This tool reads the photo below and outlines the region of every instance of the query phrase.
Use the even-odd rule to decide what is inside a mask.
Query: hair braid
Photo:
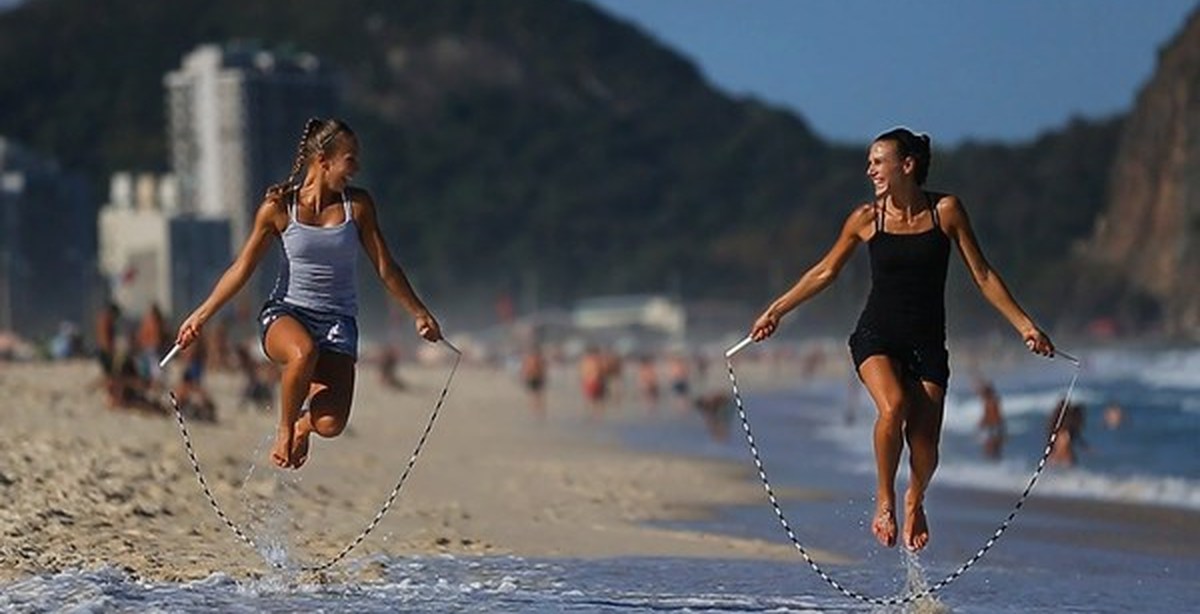
[[[339,134],[353,135],[353,131],[344,121],[337,119],[322,119],[315,117],[308,119],[298,144],[292,167],[285,181],[270,187],[267,193],[267,198],[281,198],[291,191],[296,190],[308,163],[318,154],[330,154],[333,150],[333,143]]]
[[[322,122],[319,118],[314,117],[307,120],[297,146],[296,154],[290,171],[286,179],[282,182],[269,187],[267,194],[268,198],[278,198],[284,196],[290,191],[294,189],[296,180],[304,168],[305,163],[310,155],[310,143],[315,133]]]

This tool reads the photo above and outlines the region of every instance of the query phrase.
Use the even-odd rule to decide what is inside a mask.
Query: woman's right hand
[[[181,324],[175,342],[182,350],[199,338],[204,321],[202,317],[197,313],[193,313]]]
[[[771,336],[777,330],[780,318],[773,310],[767,309],[755,322],[752,327],[750,335],[755,342],[759,342]]]

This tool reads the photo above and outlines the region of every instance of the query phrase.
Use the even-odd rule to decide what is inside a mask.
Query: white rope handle
[[[725,351],[725,356],[727,359],[732,357],[754,341],[752,336],[749,335]]]
[[[182,346],[177,343],[176,342],[171,349],[159,362],[159,367],[163,368],[182,350]]]

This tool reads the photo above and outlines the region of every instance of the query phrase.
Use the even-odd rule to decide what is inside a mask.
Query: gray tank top
[[[359,244],[357,228],[352,217],[351,201],[344,190],[342,195],[345,220],[341,224],[330,227],[311,226],[297,221],[296,212],[298,195],[294,192],[288,207],[289,222],[282,234],[283,257],[271,299],[309,309],[355,317],[357,310],[355,279]]]

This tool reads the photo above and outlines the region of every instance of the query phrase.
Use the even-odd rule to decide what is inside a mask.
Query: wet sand
[[[651,526],[651,521],[703,519],[717,506],[758,501],[762,496],[748,466],[630,451],[593,426],[582,407],[573,370],[553,370],[548,395],[549,418],[539,421],[529,410],[525,394],[511,374],[465,363],[460,369],[436,427],[397,501],[375,530],[334,571],[370,572],[372,559],[424,554],[578,557],[657,556],[781,559],[795,555],[787,544]],[[94,362],[0,364],[4,427],[0,432],[0,532],[0,581],[65,570],[113,566],[148,580],[190,580],[221,572],[237,577],[258,577],[270,569],[262,556],[240,541],[219,519],[202,493],[172,417],[108,410],[98,387],[99,372]],[[264,517],[282,523],[271,531],[287,539],[290,564],[324,563],[357,536],[381,507],[408,460],[448,371],[448,365],[402,367],[406,390],[386,389],[368,365],[361,369],[350,427],[334,441],[314,438],[309,462],[300,472],[276,471],[265,462],[277,412],[235,407],[239,382],[230,374],[211,374],[207,383],[219,406],[217,424],[188,422],[197,454],[215,497],[237,525],[260,529]],[[605,420],[635,420],[631,412]],[[840,560],[828,553],[816,553],[826,562]],[[821,496],[793,490],[789,497]]]

